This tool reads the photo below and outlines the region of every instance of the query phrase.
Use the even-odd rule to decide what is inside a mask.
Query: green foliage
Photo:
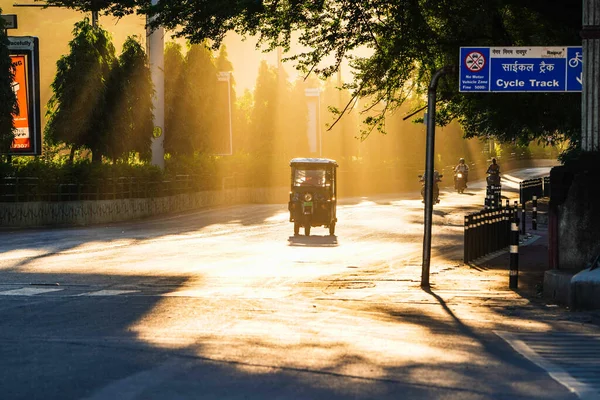
[[[277,121],[276,121],[278,97],[278,88],[277,86],[278,78],[276,69],[263,60],[260,65],[254,93],[254,105],[251,116],[251,123],[249,133],[250,138],[249,149],[249,153],[259,154],[272,157],[275,152],[275,139],[277,132]]]
[[[48,110],[46,114],[48,120],[45,131],[46,139],[49,143],[56,144],[63,143],[76,149],[82,147],[91,150],[96,161],[100,161],[102,155],[108,151],[111,123],[108,111],[111,100],[107,95],[107,85],[111,71],[116,64],[115,50],[108,33],[101,28],[90,25],[89,19],[77,23],[73,32],[74,38],[69,42],[70,53],[60,58],[57,64],[57,73],[51,87],[54,93],[48,103]]]
[[[153,129],[153,106],[152,99],[154,91],[147,59],[144,49],[137,39],[129,36],[123,46],[122,52],[117,63],[112,69],[107,91],[109,100],[107,104],[108,108],[107,113],[110,117],[109,135],[106,152],[114,160],[120,159],[127,162],[129,155],[133,153],[139,153],[141,160],[149,160],[151,156],[151,145]]]
[[[50,0],[49,3],[88,11],[101,4],[101,10],[118,15],[136,10],[152,16],[151,26],[161,25],[194,43],[202,43],[209,38],[217,48],[227,32],[233,30],[243,34],[257,34],[268,51],[280,47],[289,51],[295,40],[303,50],[288,56],[306,73],[312,72],[325,77],[331,76],[345,59],[349,59],[355,73],[353,81],[345,86],[352,91],[351,104],[358,98],[366,99],[365,111],[385,103],[380,112],[366,114],[363,138],[374,129],[381,130],[387,113],[396,110],[406,99],[424,94],[433,72],[446,65],[456,65],[460,46],[531,46],[580,45],[582,3],[562,0],[499,0],[483,2],[475,0],[359,0],[349,3],[345,0],[217,0],[203,2],[201,8],[192,2],[160,1],[154,7],[146,0],[130,0],[126,2],[89,0]],[[439,124],[445,125],[454,120],[459,120],[468,138],[494,136],[501,140],[527,143],[533,139],[552,136],[558,139],[566,136],[574,144],[578,137],[579,103],[573,94],[505,94],[492,96],[484,94],[459,94],[457,76],[441,80]]]
[[[145,6],[149,5],[149,1],[139,0],[118,0],[114,1],[100,0],[47,0],[45,3],[51,6],[56,6],[69,8],[84,12],[93,11],[100,11],[106,14],[110,14],[119,17],[132,14],[137,6]]]
[[[184,77],[185,59],[183,54],[181,45],[174,42],[167,42],[165,46],[164,60],[165,76],[164,84],[165,90],[164,108],[165,116],[165,130],[164,147],[167,154],[174,155],[191,154],[193,151],[188,133],[190,129],[188,125],[188,119],[184,113],[184,105],[186,101],[183,91],[185,84]]]
[[[5,28],[5,21],[0,18],[0,154],[4,154],[8,152],[14,137],[14,113],[18,112],[18,105],[16,95],[12,88],[12,83],[14,79],[14,71],[8,50],[8,40]],[[0,13],[3,11],[0,8]]]

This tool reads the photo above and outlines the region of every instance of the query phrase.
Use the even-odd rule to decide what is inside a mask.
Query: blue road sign
[[[583,70],[582,49],[581,47],[568,47],[567,50],[567,84],[566,91],[582,91],[582,74]]]
[[[460,74],[459,91],[464,92],[551,92],[582,91],[582,47],[490,47],[486,48],[466,47],[460,49]]]

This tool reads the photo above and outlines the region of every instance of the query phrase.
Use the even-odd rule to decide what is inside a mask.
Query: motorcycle
[[[501,181],[499,173],[488,173],[488,175],[486,179],[487,185],[488,186],[499,186],[501,185],[500,181]]]
[[[436,204],[440,202],[439,195],[439,188],[438,183],[441,182],[442,174],[435,174],[434,176],[433,189],[433,200],[434,204]],[[423,204],[425,201],[425,182],[424,175],[418,175],[419,179],[422,184],[421,192],[422,200]]]
[[[466,182],[466,175],[462,172],[456,172],[454,176],[454,180],[455,188],[459,194],[462,194],[467,187]]]

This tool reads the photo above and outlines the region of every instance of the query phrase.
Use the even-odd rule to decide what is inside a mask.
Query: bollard
[[[526,234],[526,202],[524,202],[522,203],[521,222],[521,232],[523,235]]]
[[[470,254],[470,236],[469,232],[470,226],[470,221],[471,217],[469,215],[465,215],[464,220],[464,262],[467,263],[471,261]]]
[[[502,207],[501,200],[501,187],[502,186],[498,185],[496,187],[495,185],[494,198],[494,208],[500,208]]]
[[[533,195],[535,196],[532,196],[532,230],[537,230],[537,196]]]
[[[515,210],[515,217],[514,222],[511,223],[510,253],[509,281],[509,289],[517,289],[518,285],[518,269],[519,247],[519,234],[518,219],[517,214],[518,210]]]
[[[509,200],[506,200],[506,205],[504,211],[504,224],[502,232],[503,236],[502,248],[505,248],[509,246],[510,240],[511,213],[510,204]]]

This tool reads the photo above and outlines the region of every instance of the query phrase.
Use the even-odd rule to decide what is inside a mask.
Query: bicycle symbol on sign
[[[574,57],[570,59],[569,59],[568,63],[569,67],[575,68],[576,67],[583,61],[582,59],[582,55],[580,52],[576,52]]]

